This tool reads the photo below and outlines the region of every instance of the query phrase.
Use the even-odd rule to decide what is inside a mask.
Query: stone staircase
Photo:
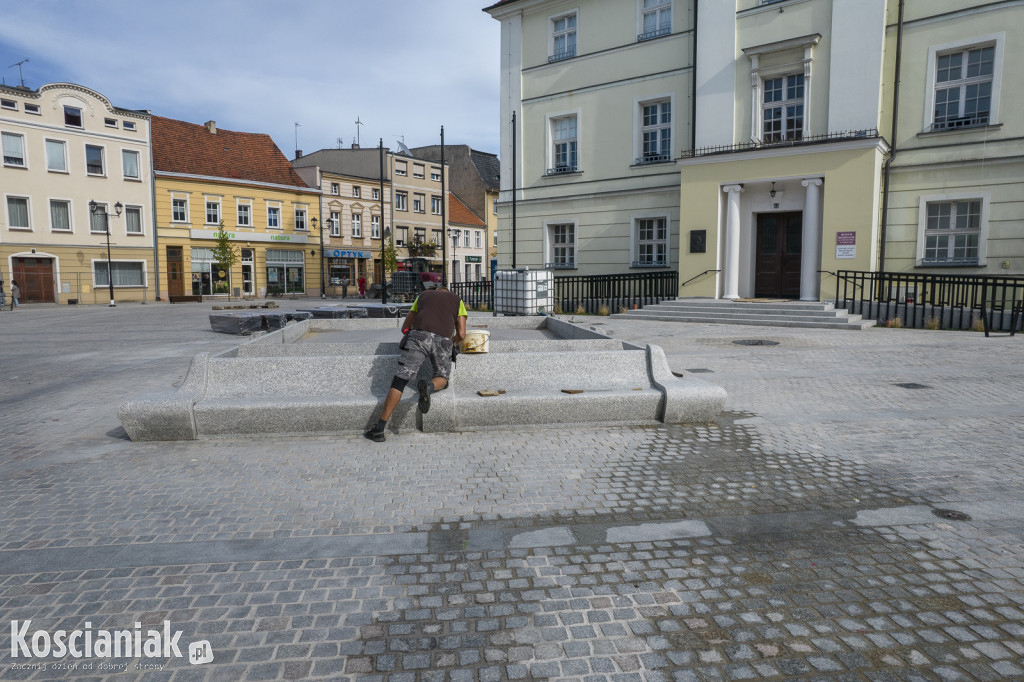
[[[610,316],[619,319],[644,319],[651,320],[744,325],[861,330],[875,326],[875,320],[864,320],[861,315],[851,315],[845,310],[837,309],[830,303],[778,300],[734,301],[719,299],[689,298],[673,300]]]

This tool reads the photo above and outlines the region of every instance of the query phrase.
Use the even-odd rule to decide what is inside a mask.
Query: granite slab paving
[[[209,331],[207,304],[102,307],[26,307],[14,316],[1,313],[0,494],[0,679],[153,680],[601,680],[1024,680],[1024,338],[922,330],[806,331],[580,317],[575,320],[624,341],[662,345],[674,370],[688,370],[728,391],[727,413],[718,425],[500,429],[457,434],[403,433],[376,445],[356,436],[300,438],[224,438],[168,443],[131,443],[117,425],[116,405],[126,396],[179,382],[196,352],[219,352],[238,341]],[[169,620],[185,644],[207,640],[214,661],[192,666],[185,657],[46,660],[14,659],[9,621],[17,619],[37,630],[155,627]],[[740,346],[734,340],[773,339],[777,346]]]

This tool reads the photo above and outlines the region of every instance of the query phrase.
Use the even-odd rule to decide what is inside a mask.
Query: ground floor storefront
[[[20,301],[24,303],[80,303],[139,302],[155,300],[155,272],[152,247],[112,247],[108,253],[106,246],[45,246],[11,245],[0,245],[0,279],[3,283],[5,293],[9,296],[12,282],[17,282],[20,290]],[[112,295],[110,273],[113,277]]]

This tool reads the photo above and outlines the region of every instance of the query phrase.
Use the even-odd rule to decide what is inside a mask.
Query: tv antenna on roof
[[[366,125],[360,121],[360,117],[357,116],[357,119],[355,123],[357,127],[357,140],[356,144],[358,148],[360,145],[360,130],[359,126]]]
[[[7,68],[12,68],[16,66],[19,68],[19,75],[21,87],[25,87],[22,71],[21,65],[30,61],[27,57],[26,59],[11,65]]]
[[[337,148],[342,150],[343,146],[343,140],[341,137],[337,137],[339,138],[336,138]]]

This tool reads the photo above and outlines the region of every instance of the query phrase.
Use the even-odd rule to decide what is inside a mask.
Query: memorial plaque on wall
[[[706,253],[706,230],[690,230],[690,244],[689,253]]]

